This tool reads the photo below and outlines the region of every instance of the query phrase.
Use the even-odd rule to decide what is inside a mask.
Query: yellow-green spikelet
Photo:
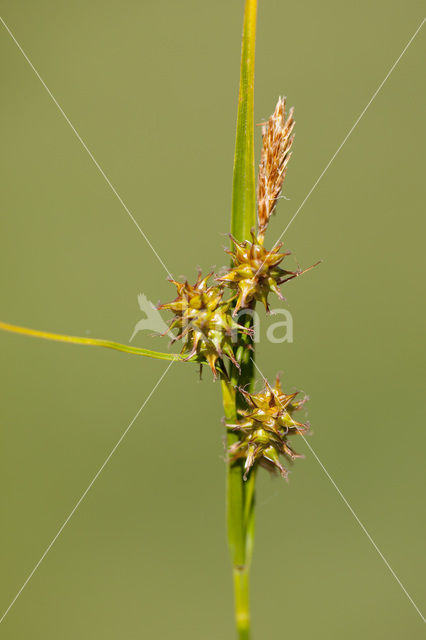
[[[309,429],[309,425],[294,420],[292,414],[303,406],[308,398],[298,401],[294,400],[299,393],[287,394],[283,393],[280,382],[279,376],[276,377],[275,387],[271,387],[265,380],[265,388],[259,394],[252,394],[240,389],[248,405],[248,409],[239,409],[238,414],[242,417],[234,424],[226,423],[227,428],[240,433],[240,439],[229,448],[228,454],[231,463],[235,462],[240,459],[244,460],[245,480],[252,466],[258,463],[270,470],[278,469],[283,477],[287,477],[287,472],[280,462],[279,456],[283,455],[292,460],[300,456],[289,446],[288,436],[306,433]]]
[[[224,276],[220,277],[218,281],[237,290],[238,294],[234,314],[241,308],[246,308],[254,300],[262,302],[269,312],[268,295],[272,290],[279,298],[283,299],[279,286],[289,280],[300,275],[300,271],[293,272],[282,269],[278,266],[289,253],[279,253],[281,243],[269,251],[252,235],[252,242],[248,241],[239,242],[231,236],[235,251],[225,251],[232,256],[233,265]]]
[[[215,378],[217,374],[216,366],[218,362],[226,356],[238,367],[238,363],[235,358],[232,346],[238,331],[249,331],[233,320],[231,310],[231,301],[223,301],[224,290],[222,286],[208,286],[208,281],[214,273],[210,273],[204,279],[199,272],[196,284],[190,285],[187,281],[181,282],[170,280],[177,288],[178,296],[174,301],[160,305],[159,309],[170,310],[175,314],[169,328],[171,330],[177,329],[178,333],[171,342],[181,339],[185,341],[181,353],[187,360],[195,356],[200,362],[208,362]]]

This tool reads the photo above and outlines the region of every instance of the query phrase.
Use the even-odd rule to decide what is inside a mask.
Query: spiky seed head
[[[259,168],[257,192],[258,212],[258,236],[259,242],[263,243],[264,234],[281,192],[291,154],[290,150],[294,139],[292,133],[295,123],[293,115],[295,110],[291,108],[286,120],[286,99],[279,97],[275,110],[263,128],[263,141]]]
[[[222,299],[223,293],[219,287],[212,286],[208,286],[208,281],[213,276],[213,271],[203,278],[200,270],[197,279],[194,285],[190,285],[187,280],[181,282],[171,279],[169,281],[176,286],[178,295],[176,299],[170,303],[160,305],[158,309],[166,309],[172,311],[178,315],[185,315],[188,317],[194,317],[201,308],[214,309]]]
[[[280,253],[281,243],[269,251],[264,248],[263,244],[259,243],[252,231],[252,242],[248,241],[239,242],[231,236],[235,251],[227,251],[232,257],[233,265],[224,276],[220,277],[218,281],[237,290],[237,299],[234,314],[241,308],[248,307],[253,300],[262,302],[269,312],[268,296],[271,291],[283,299],[279,286],[288,280],[300,275],[301,271],[292,272],[283,269],[278,266],[289,253]]]
[[[181,355],[188,359],[195,358],[201,362],[207,362],[216,378],[217,372],[217,363],[226,356],[238,367],[238,363],[234,356],[233,347],[237,332],[247,333],[251,331],[240,325],[233,319],[231,311],[231,300],[223,301],[224,288],[216,285],[209,286],[208,281],[213,276],[212,272],[203,278],[200,271],[197,280],[193,286],[186,281],[182,282],[170,280],[176,286],[178,295],[172,302],[160,305],[159,310],[170,310],[175,314],[168,329],[178,331],[172,341],[184,340]]]
[[[269,470],[273,471],[278,469],[283,477],[287,477],[287,471],[280,461],[280,456],[284,456],[288,459],[293,460],[301,456],[293,451],[288,442],[288,438],[293,435],[307,433],[310,425],[295,421],[292,414],[301,408],[308,399],[296,400],[298,393],[286,394],[282,391],[279,375],[277,376],[274,387],[270,386],[266,380],[264,389],[259,394],[252,394],[242,389],[238,389],[246,400],[247,408],[238,410],[239,418],[236,423],[225,423],[228,428],[239,433],[240,437],[238,441],[229,447],[228,453],[230,464],[240,459],[244,460],[244,479],[247,479],[248,474],[255,464],[259,464]]]

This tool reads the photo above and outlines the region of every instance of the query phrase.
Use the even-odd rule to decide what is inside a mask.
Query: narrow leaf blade
[[[234,162],[232,207],[231,231],[236,239],[241,240],[250,239],[250,229],[255,226],[256,218],[255,176],[254,161],[254,82],[257,0],[246,0],[242,44],[239,95],[238,106],[236,140]]]
[[[2,330],[14,333],[48,340],[88,346],[98,346],[108,348],[127,353],[163,360],[182,360],[181,356],[176,354],[159,352],[149,350],[106,340],[84,337],[80,337],[41,331],[6,323],[0,321],[0,330]]]

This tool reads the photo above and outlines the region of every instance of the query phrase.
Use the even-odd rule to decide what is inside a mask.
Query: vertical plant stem
[[[254,165],[254,77],[257,0],[246,0],[245,7],[242,47],[233,183],[231,230],[234,237],[238,240],[250,239],[250,230],[255,226],[256,218],[255,178]],[[251,472],[246,482],[243,478],[244,472],[242,461],[234,464],[227,463],[227,507],[228,539],[233,569],[236,626],[238,640],[250,640],[250,616],[249,583],[250,563],[253,546],[254,534],[255,472]],[[252,387],[253,380],[252,341],[248,336],[241,336],[237,351],[241,356],[241,373],[233,364],[230,369],[230,381],[222,380],[223,403],[227,422],[234,422],[237,418],[237,409],[244,406],[241,394],[235,389],[239,386]],[[228,447],[239,439],[236,433],[228,432]],[[250,325],[251,319],[246,324]]]
[[[250,640],[250,616],[249,593],[249,574],[248,570],[239,570],[234,567],[234,581],[235,603],[235,610],[238,640]]]
[[[243,479],[244,468],[240,462],[227,467],[227,506],[228,538],[233,570],[235,609],[235,616],[238,640],[250,640],[250,613],[249,590],[250,558],[253,546],[254,524],[254,495],[255,473],[251,473],[245,483]],[[222,386],[223,398],[226,420],[234,422],[236,418],[237,395],[232,384],[222,379]],[[228,447],[237,440],[236,434],[228,433]]]

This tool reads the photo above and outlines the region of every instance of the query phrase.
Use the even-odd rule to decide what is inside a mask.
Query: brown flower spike
[[[293,419],[292,414],[301,408],[307,400],[307,397],[299,401],[294,400],[299,393],[287,394],[283,393],[278,375],[274,386],[273,388],[265,381],[265,388],[259,394],[251,394],[240,388],[239,390],[245,398],[248,406],[247,410],[237,410],[241,418],[234,424],[226,423],[226,426],[234,431],[240,431],[240,440],[230,447],[228,453],[231,463],[235,462],[240,459],[245,459],[244,468],[245,472],[244,479],[246,480],[250,470],[257,463],[271,471],[278,469],[283,477],[287,477],[287,471],[280,463],[279,456],[283,455],[292,460],[303,457],[293,451],[288,442],[288,436],[307,433],[309,425],[298,422]]]
[[[235,251],[227,251],[232,257],[233,265],[218,281],[238,291],[234,315],[242,308],[246,308],[256,301],[261,301],[269,312],[268,296],[273,291],[279,298],[283,299],[279,286],[285,282],[298,276],[310,269],[291,271],[284,270],[279,265],[290,252],[280,253],[282,244],[276,245],[269,251],[263,247],[264,235],[280,194],[291,154],[290,150],[294,139],[292,132],[295,124],[292,108],[286,121],[285,98],[279,98],[274,112],[263,129],[263,143],[259,170],[257,196],[258,204],[258,229],[257,236],[252,229],[252,242],[248,241],[239,242],[231,237]]]
[[[280,97],[278,101],[274,112],[263,129],[263,142],[259,169],[257,193],[258,209],[258,241],[262,243],[267,226],[281,192],[291,154],[290,150],[294,139],[292,133],[295,123],[293,116],[294,111],[291,107],[286,121],[286,99]]]

